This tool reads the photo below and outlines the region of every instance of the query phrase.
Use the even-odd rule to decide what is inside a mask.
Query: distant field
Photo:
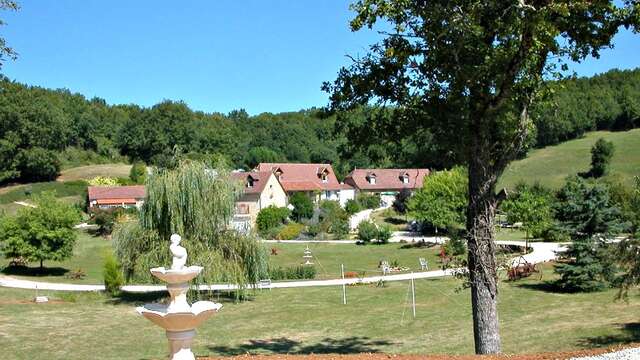
[[[13,187],[8,191],[0,193],[0,204],[8,204],[17,201],[28,201],[32,195],[45,191],[55,191],[57,196],[61,198],[75,197],[77,199],[70,202],[75,202],[83,197],[86,191],[87,185],[85,181],[76,180],[74,181],[61,182],[57,181],[37,183],[27,184]]]
[[[88,180],[92,179],[98,176],[110,177],[112,178],[125,177],[129,177],[129,173],[132,165],[120,163],[121,164],[105,164],[81,166],[68,169],[62,171],[58,181]]]
[[[604,138],[615,143],[615,152],[611,166],[611,172],[620,174],[630,184],[634,176],[640,175],[640,128],[623,132],[598,131],[589,133],[583,138],[565,142],[557,145],[531,151],[527,158],[511,163],[500,180],[499,187],[513,188],[519,182],[533,183],[537,181],[544,185],[554,188],[559,188],[564,182],[566,176],[589,170],[591,156],[590,149],[599,138]]]

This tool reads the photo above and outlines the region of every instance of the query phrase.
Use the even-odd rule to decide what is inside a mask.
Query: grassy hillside
[[[499,187],[513,188],[519,182],[533,183],[537,181],[544,185],[558,189],[564,182],[566,176],[589,170],[591,155],[590,150],[594,143],[601,137],[613,142],[615,146],[615,152],[611,166],[611,174],[619,173],[630,185],[633,177],[640,175],[640,128],[628,131],[622,132],[598,131],[589,133],[583,138],[566,142],[556,145],[534,150],[529,153],[527,158],[513,162],[507,169],[500,180]]]
[[[71,168],[62,171],[58,180],[59,181],[88,180],[92,179],[98,176],[101,176],[115,178],[128,178],[130,170],[132,165],[120,163],[121,164],[106,164],[90,165]]]

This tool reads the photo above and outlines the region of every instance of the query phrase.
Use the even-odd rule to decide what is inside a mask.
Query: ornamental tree
[[[56,199],[54,193],[44,192],[34,197],[34,207],[27,207],[21,208],[15,217],[5,217],[0,220],[0,237],[2,253],[6,258],[16,258],[21,257],[29,261],[38,261],[40,265],[40,270],[43,271],[43,264],[44,260],[62,261],[72,256],[77,234],[73,228],[81,219],[79,212],[72,206],[64,203]]]
[[[522,222],[522,228],[525,232],[525,251],[528,247],[528,243],[529,237],[533,234],[539,233],[551,226],[553,220],[552,201],[551,195],[544,189],[539,186],[529,186],[525,184],[518,186],[514,195],[501,204],[501,210],[505,212],[509,222],[513,223],[518,222]]]
[[[613,143],[602,138],[599,138],[594,145],[591,150],[591,164],[590,175],[596,178],[601,177],[607,174],[610,162],[613,156],[614,152],[614,145]]]
[[[408,203],[408,209],[410,214],[420,221],[428,223],[437,228],[445,228],[451,226],[459,226],[464,222],[467,203],[467,196],[468,186],[466,172],[461,168],[455,168],[448,171],[441,171],[433,173],[425,179],[423,187],[417,191],[410,199]]]
[[[545,76],[555,72],[551,65],[568,58],[575,61],[591,56],[598,57],[600,49],[610,47],[619,26],[638,26],[640,7],[637,1],[562,1],[540,0],[499,1],[457,0],[437,1],[415,0],[358,0],[352,6],[355,16],[351,23],[351,29],[373,28],[379,21],[383,23],[382,40],[371,46],[368,53],[353,60],[352,65],[341,69],[335,82],[322,85],[330,94],[330,108],[340,113],[375,103],[391,109],[392,115],[380,121],[372,121],[370,127],[391,139],[401,139],[426,129],[435,134],[444,149],[442,156],[457,156],[468,164],[469,192],[466,225],[468,233],[470,279],[475,347],[476,353],[495,353],[500,351],[497,306],[498,295],[494,235],[494,218],[498,199],[495,190],[496,182],[509,162],[520,152],[532,124],[529,114],[530,108],[539,95]]]

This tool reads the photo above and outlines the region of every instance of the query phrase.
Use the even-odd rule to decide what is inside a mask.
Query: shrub
[[[349,217],[347,213],[340,205],[337,201],[325,200],[321,202],[319,207],[320,211],[319,213],[320,227],[322,231],[333,234],[338,238],[348,234],[349,230]]]
[[[358,238],[365,242],[369,242],[374,239],[378,236],[378,230],[376,226],[373,222],[366,220],[368,221],[362,221],[358,226]]]
[[[259,231],[267,231],[280,225],[284,224],[290,213],[289,209],[282,207],[275,207],[273,205],[263,209],[258,213],[256,221],[257,226]]]
[[[374,209],[379,208],[381,203],[381,199],[379,195],[377,194],[360,193],[357,197],[357,201],[363,209]]]
[[[116,222],[116,219],[125,211],[120,208],[114,208],[112,209],[99,209],[94,212],[94,216],[92,222],[98,226],[97,232],[101,235],[108,235],[112,233],[113,227]]]
[[[296,192],[291,196],[289,200],[290,204],[294,207],[292,214],[293,218],[297,221],[301,221],[303,219],[309,219],[313,216],[313,212],[314,208],[312,200],[308,196],[301,192]]]
[[[392,236],[393,235],[392,228],[387,224],[383,224],[385,225],[380,226],[378,230],[377,239],[380,243],[386,244]]]
[[[456,256],[460,256],[465,254],[467,250],[466,245],[464,238],[455,235],[450,237],[450,240],[445,243],[443,247],[444,252],[446,255],[451,257]]]
[[[129,178],[133,183],[138,184],[144,184],[144,183],[146,179],[147,171],[146,164],[143,162],[134,162],[134,163],[130,171]]]
[[[348,199],[345,205],[345,210],[347,214],[352,215],[362,210],[360,204],[354,199]]]
[[[117,179],[113,178],[100,176],[97,176],[90,180],[89,181],[89,185],[96,186],[118,186],[119,184]]]
[[[317,270],[312,266],[298,265],[300,266],[288,267],[280,267],[274,268],[269,270],[269,276],[271,280],[293,280],[314,279],[316,276]]]
[[[276,239],[281,240],[290,240],[298,238],[300,234],[304,230],[305,226],[302,224],[296,223],[292,223],[284,226],[280,230],[276,236]]]
[[[110,295],[114,296],[118,294],[120,290],[120,288],[124,282],[124,280],[120,266],[115,258],[112,253],[108,253],[105,257],[103,268],[103,274],[105,289]]]
[[[592,157],[591,164],[590,175],[596,178],[600,177],[608,173],[609,164],[614,153],[614,146],[612,142],[600,138],[594,145],[591,150]]]

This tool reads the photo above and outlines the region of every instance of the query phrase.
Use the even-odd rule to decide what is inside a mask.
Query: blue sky
[[[164,99],[182,100],[195,110],[226,112],[244,107],[249,113],[292,111],[326,104],[327,95],[320,90],[321,82],[334,79],[340,66],[349,63],[345,55],[363,53],[379,36],[373,31],[350,32],[348,22],[352,15],[348,9],[349,0],[308,1],[304,0],[241,0],[190,1],[142,0],[130,1],[20,0],[21,10],[16,13],[3,12],[0,17],[9,24],[0,29],[0,33],[20,55],[16,62],[8,61],[1,71],[10,78],[24,83],[52,88],[66,88],[89,97],[98,96],[113,104],[130,103],[150,106]],[[623,32],[616,37],[616,49],[605,51],[599,61],[590,60],[572,67],[579,75],[592,75],[615,67],[627,69],[640,66],[640,35]]]

